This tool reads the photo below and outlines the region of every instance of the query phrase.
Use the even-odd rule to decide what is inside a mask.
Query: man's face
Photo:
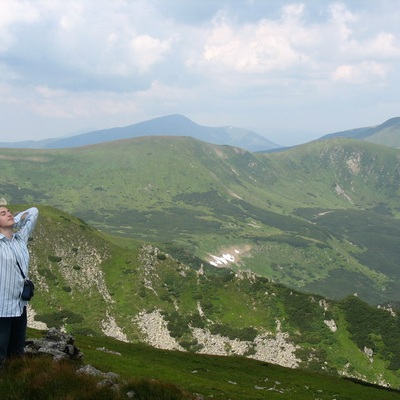
[[[0,228],[12,228],[14,225],[14,218],[12,214],[6,207],[2,206],[0,206]]]

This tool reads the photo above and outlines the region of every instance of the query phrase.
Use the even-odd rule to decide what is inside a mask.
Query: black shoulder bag
[[[34,295],[34,285],[32,281],[27,278],[26,277],[21,268],[18,261],[17,260],[17,265],[24,279],[24,284],[21,296],[21,299],[25,301],[29,301]]]

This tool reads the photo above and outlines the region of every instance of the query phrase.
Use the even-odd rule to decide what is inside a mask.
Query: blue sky
[[[297,1],[267,0],[0,0],[0,141],[36,140],[65,136],[92,130],[128,125],[169,114],[182,114],[199,124],[209,126],[235,126],[253,130],[280,145],[292,145],[307,142],[328,133],[380,124],[390,118],[400,116],[400,4],[398,0]]]

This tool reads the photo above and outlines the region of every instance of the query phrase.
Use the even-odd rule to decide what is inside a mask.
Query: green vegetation
[[[40,314],[35,317],[39,320],[43,322],[49,326],[59,329],[65,324],[72,325],[82,322],[84,320],[83,316],[77,314],[71,311],[65,309],[61,311],[55,312],[51,314]]]
[[[74,149],[50,150],[0,149],[4,178],[0,186],[0,195],[13,204],[33,203],[53,206],[79,218],[81,231],[90,230],[91,226],[116,237],[129,248],[128,239],[157,243],[167,251],[185,253],[185,260],[191,258],[195,268],[205,261],[209,253],[217,255],[235,247],[246,249],[238,264],[231,265],[232,269],[250,269],[260,275],[294,288],[317,293],[337,300],[355,293],[371,304],[400,302],[400,275],[398,266],[400,239],[397,221],[400,212],[399,193],[400,182],[398,150],[365,142],[345,139],[335,139],[299,146],[289,151],[267,154],[254,154],[226,146],[216,146],[185,137],[147,137]],[[47,255],[49,262],[65,264],[63,256],[54,250]],[[64,214],[59,223],[67,223],[71,216]],[[341,272],[358,280],[341,279]],[[78,251],[79,243],[73,243],[70,251]],[[83,268],[78,262],[74,268]]]
[[[23,399],[28,400],[45,399],[62,400],[66,399],[73,400],[119,400],[131,397],[140,400],[188,400],[193,399],[192,395],[175,385],[150,379],[140,378],[120,379],[116,382],[84,373],[77,373],[79,365],[66,361],[54,363],[48,355],[38,357],[26,357],[11,361],[0,377],[0,388],[3,400],[12,400]]]
[[[127,393],[136,393],[134,398],[145,400],[187,400],[194,399],[198,396],[220,400],[234,399],[239,400],[275,399],[288,398],[295,400],[318,398],[322,400],[342,399],[391,400],[400,398],[400,392],[368,384],[356,379],[351,380],[300,370],[293,370],[266,363],[240,357],[225,357],[194,354],[156,349],[140,344],[127,344],[108,338],[77,336],[75,345],[84,353],[83,364],[89,364],[105,373],[110,372],[119,375],[113,381],[119,385],[117,390],[109,384],[97,385],[103,378],[74,372],[83,365],[70,362],[55,363],[45,356],[16,359],[0,375],[0,388],[3,400],[26,399],[68,399],[72,400],[85,399],[100,399],[118,400],[127,397]],[[31,337],[40,337],[38,331],[30,330]]]
[[[188,138],[156,138],[152,137],[111,143],[70,150],[0,149],[4,178],[0,186],[0,196],[9,201],[14,212],[37,204],[42,214],[30,244],[32,256],[31,275],[37,289],[31,305],[35,313],[35,321],[62,328],[71,333],[92,335],[92,340],[111,334],[136,344],[151,340],[148,332],[140,325],[142,316],[160,314],[172,342],[184,348],[190,356],[205,349],[208,345],[195,334],[195,329],[224,341],[222,347],[228,355],[234,353],[234,341],[240,341],[243,355],[260,357],[259,344],[282,334],[291,355],[303,370],[322,372],[336,378],[341,374],[374,383],[384,383],[400,388],[399,349],[394,339],[399,332],[400,272],[398,265],[400,243],[399,216],[400,159],[397,150],[362,142],[341,139],[311,144],[276,154],[253,154],[225,146],[214,146]],[[227,253],[235,259],[215,269],[209,261]],[[391,306],[395,314],[374,308],[378,304]],[[372,360],[365,352],[365,347],[373,351]]]
[[[399,319],[392,318],[391,314],[387,310],[372,308],[355,297],[350,297],[342,302],[341,307],[345,312],[346,318],[348,322],[348,330],[351,334],[351,337],[360,349],[369,348],[376,354],[378,354],[384,359],[389,360],[389,364],[387,368],[395,371],[400,370],[400,344],[398,339],[400,335],[400,328]]]
[[[269,358],[271,352],[256,344],[273,339],[280,333],[287,335],[281,346],[294,346],[289,352],[302,369],[339,376],[343,373],[375,383],[385,382],[394,387],[400,387],[400,372],[396,363],[399,358],[400,350],[394,340],[399,334],[399,318],[384,310],[378,310],[357,298],[355,311],[347,306],[353,297],[338,301],[328,300],[320,295],[303,293],[248,271],[233,271],[227,268],[216,268],[202,264],[200,260],[176,245],[156,246],[131,240],[127,241],[106,235],[89,227],[79,219],[55,209],[40,206],[41,215],[30,244],[32,256],[31,275],[37,290],[31,305],[35,313],[34,321],[44,323],[49,327],[62,328],[75,335],[90,335],[93,340],[108,335],[119,335],[136,344],[148,340],[147,332],[138,326],[141,313],[150,314],[157,310],[162,317],[170,338],[189,353],[203,352],[206,345],[194,332],[198,328],[205,334],[222,341],[226,354],[234,354],[234,343],[240,343],[243,349],[241,355]],[[289,246],[291,257],[298,257],[298,265],[306,261],[305,249],[321,250],[312,241],[308,246]],[[269,247],[270,254],[275,254],[274,246],[283,246],[274,240],[261,243]],[[364,346],[373,349],[373,364],[364,352]],[[323,249],[326,259],[333,256],[333,247]],[[291,268],[290,264],[276,263],[273,268]],[[327,326],[326,321],[336,324],[337,330],[333,331]],[[61,260],[53,262],[53,254],[58,254]],[[295,277],[296,270],[292,268],[292,273]],[[393,305],[396,314],[400,311]]]

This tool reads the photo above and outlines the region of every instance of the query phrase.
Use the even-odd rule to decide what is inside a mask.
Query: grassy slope
[[[79,337],[76,345],[85,353],[85,361],[97,366],[104,371],[112,370],[124,376],[149,377],[177,384],[193,393],[199,393],[207,397],[211,396],[216,399],[254,400],[259,399],[279,399],[285,396],[294,399],[308,399],[316,397],[320,399],[363,399],[386,400],[400,398],[400,392],[391,392],[361,385],[346,380],[300,370],[293,370],[240,357],[226,357],[199,355],[155,349],[140,345],[134,345],[119,343],[111,340],[91,339]],[[106,348],[123,354],[114,356],[96,351],[96,346]]]
[[[40,207],[41,215],[30,245],[32,250],[31,274],[36,284],[37,292],[31,304],[36,314],[35,320],[78,334],[103,336],[102,325],[111,315],[130,341],[138,342],[146,339],[134,319],[140,311],[161,310],[172,336],[186,349],[197,352],[201,347],[192,335],[189,325],[206,329],[213,333],[252,342],[255,334],[276,333],[278,319],[284,332],[289,333],[290,341],[299,346],[297,357],[302,360],[301,367],[315,371],[335,374],[344,372],[377,383],[382,379],[395,387],[400,387],[400,378],[395,360],[399,359],[400,349],[396,339],[400,335],[398,317],[391,317],[388,311],[366,306],[362,301],[354,302],[347,299],[340,302],[327,301],[327,310],[323,306],[321,297],[296,292],[263,278],[255,278],[250,274],[239,278],[226,269],[204,268],[204,275],[198,275],[199,266],[194,259],[173,257],[154,251],[151,247],[144,250],[141,243],[131,240],[116,244],[115,239],[95,230],[80,220],[53,208]],[[335,320],[339,331],[331,332],[325,324],[324,320]],[[374,363],[363,353],[364,345],[374,350]],[[205,317],[199,317],[198,304],[204,309]]]
[[[69,150],[28,150],[2,149],[0,153],[4,173],[0,193],[13,203],[31,202],[52,205],[77,216],[103,231],[121,236],[183,247],[190,253],[204,260],[211,254],[220,255],[228,249],[241,249],[241,260],[231,268],[248,269],[292,287],[338,299],[356,292],[369,303],[400,302],[400,272],[397,266],[398,255],[393,249],[400,248],[397,226],[399,178],[398,151],[364,142],[339,139],[308,144],[289,151],[273,154],[254,154],[225,146],[214,146],[187,138],[154,137],[123,141]],[[375,234],[368,239],[367,235],[371,230]]]
[[[23,361],[15,360],[0,376],[0,390],[4,400],[36,398],[69,399],[116,399],[126,398],[126,393],[134,390],[138,398],[171,400],[196,398],[196,395],[190,397],[187,392],[200,394],[205,398],[246,400],[291,398],[298,400],[316,398],[323,400],[342,399],[359,399],[390,400],[399,398],[399,392],[371,386],[363,385],[350,381],[304,371],[289,370],[281,367],[237,357],[216,357],[183,353],[154,349],[147,346],[127,344],[104,338],[94,338],[78,336],[75,343],[84,353],[84,363],[92,365],[103,371],[118,373],[119,390],[115,390],[103,385],[95,385],[101,378],[89,377],[76,374],[74,365],[70,363],[53,363],[47,357],[29,358]],[[41,337],[40,331],[29,330],[30,337]],[[179,388],[186,389],[186,396]]]

